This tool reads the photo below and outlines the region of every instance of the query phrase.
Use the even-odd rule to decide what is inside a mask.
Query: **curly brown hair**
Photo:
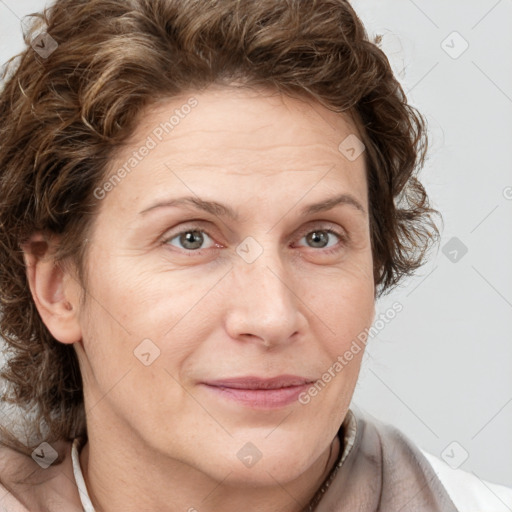
[[[213,83],[228,84],[237,81],[249,86],[271,87],[283,93],[316,101],[336,112],[352,114],[364,143],[370,209],[369,213],[376,297],[386,293],[421,266],[439,234],[425,189],[417,179],[417,171],[423,166],[427,148],[426,121],[408,101],[376,37],[372,42],[360,20],[347,0],[58,0],[43,13],[31,15],[32,23],[24,36],[27,49],[11,59],[4,72],[0,101],[0,335],[5,339],[7,360],[1,375],[9,385],[3,401],[37,409],[31,423],[39,436],[33,443],[23,444],[3,426],[3,443],[27,454],[42,440],[41,425],[45,425],[47,442],[87,435],[81,376],[74,347],[55,340],[40,318],[29,289],[21,245],[35,231],[62,236],[54,262],[74,261],[83,280],[87,235],[98,207],[93,191],[105,178],[112,156],[132,134],[144,108],[159,100],[192,90],[203,90]],[[42,36],[49,54],[42,54],[33,41],[39,32]]]

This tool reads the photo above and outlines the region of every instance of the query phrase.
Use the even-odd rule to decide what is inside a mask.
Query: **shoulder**
[[[20,501],[6,488],[0,484],[0,512],[30,512],[28,508]]]
[[[379,462],[386,467],[386,471],[398,474],[406,480],[408,473],[422,474],[430,481],[434,478],[438,481],[435,486],[440,493],[444,492],[459,512],[512,512],[512,488],[505,486],[491,483],[461,469],[452,469],[446,462],[422,449],[395,426],[384,422],[376,418],[366,411],[356,406],[352,411],[357,419],[358,436],[367,437],[377,439],[381,452],[380,456],[375,457],[375,462]]]
[[[0,444],[0,512],[29,512],[28,503],[23,501],[23,481],[30,479],[30,473],[32,469],[28,463],[29,457],[3,444]]]
[[[0,512],[45,512],[50,510],[56,512],[81,512],[79,497],[74,478],[71,460],[71,442],[60,441],[53,444],[43,443],[30,455],[18,451],[5,445],[0,444]]]
[[[357,407],[358,429],[373,431],[372,435],[378,438],[382,453],[382,460],[387,462],[388,470],[404,474],[410,471],[420,473],[426,476],[430,475],[438,479],[438,491],[444,490],[458,512],[512,512],[512,489],[505,486],[491,483],[461,469],[452,469],[446,462],[422,449],[397,428],[374,417],[368,412]]]
[[[484,510],[490,512],[510,512],[512,509],[512,489],[504,486],[488,482],[471,473],[458,469],[453,469],[445,462],[441,459],[421,449],[422,454],[423,454],[435,472],[456,506],[460,512],[475,512]]]

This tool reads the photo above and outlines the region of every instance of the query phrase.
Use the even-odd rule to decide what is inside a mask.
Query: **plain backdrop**
[[[439,249],[433,252],[430,261],[401,287],[378,303],[376,319],[396,301],[404,308],[370,340],[353,402],[381,420],[394,424],[421,447],[452,464],[487,480],[512,486],[512,101],[512,0],[357,0],[352,3],[371,35],[381,34],[383,47],[411,103],[425,115],[429,124],[430,146],[429,160],[420,175],[435,208],[442,212],[444,223]],[[22,49],[21,17],[44,7],[44,0],[0,0],[0,63]]]

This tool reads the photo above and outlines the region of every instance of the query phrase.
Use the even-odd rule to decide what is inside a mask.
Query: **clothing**
[[[512,512],[512,489],[489,483],[461,470],[453,470],[447,464],[417,447],[397,429],[381,422],[359,409],[349,411],[339,431],[342,449],[337,462],[339,468],[316,508],[315,512],[396,512],[400,510],[405,512]],[[0,447],[0,512],[95,512],[85,486],[78,455],[84,440],[76,438],[73,443],[61,442],[51,445],[64,460],[61,464],[43,469],[30,458],[7,447]],[[17,473],[19,478],[29,477],[28,484],[15,483]]]

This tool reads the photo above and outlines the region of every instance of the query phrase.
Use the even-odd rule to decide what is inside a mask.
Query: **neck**
[[[216,511],[233,512],[243,510],[249,512],[299,512],[306,509],[333,467],[342,447],[337,436],[329,446],[306,471],[292,481],[280,482],[270,479],[268,485],[255,485],[250,482],[242,483],[230,473],[222,480],[218,480],[182,462],[154,452],[136,436],[123,436],[115,429],[95,430],[94,425],[88,426],[88,441],[80,452],[80,463],[89,495],[96,512],[155,510],[170,512],[212,512]]]

